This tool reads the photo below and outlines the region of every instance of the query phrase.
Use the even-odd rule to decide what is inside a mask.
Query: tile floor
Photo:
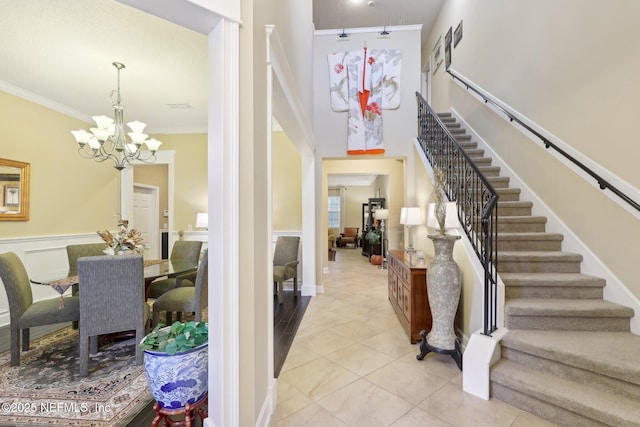
[[[369,427],[382,426],[404,427],[421,426],[494,426],[537,427],[553,425],[537,417],[495,400],[485,401],[462,391],[462,376],[451,356],[429,353],[423,361],[417,361],[415,356],[419,353],[418,344],[412,345],[388,301],[387,292],[387,270],[381,270],[370,264],[359,249],[337,249],[336,261],[329,263],[329,273],[324,276],[324,293],[312,298],[282,369],[278,382],[278,404],[270,422],[270,427],[297,426],[365,426]]]

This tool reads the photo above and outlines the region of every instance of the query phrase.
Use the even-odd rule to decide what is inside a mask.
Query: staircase
[[[562,426],[640,426],[640,337],[630,333],[630,319],[634,314],[632,309],[603,300],[604,279],[580,273],[582,255],[562,251],[562,234],[545,232],[546,218],[531,215],[532,202],[520,201],[520,189],[509,188],[509,178],[500,176],[500,167],[491,166],[491,161],[448,112],[438,116],[500,195],[498,206],[498,272],[505,285],[505,326],[509,331],[501,343],[502,358],[491,369],[491,396]]]

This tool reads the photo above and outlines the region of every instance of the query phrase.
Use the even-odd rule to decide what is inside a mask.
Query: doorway
[[[136,183],[134,185],[132,226],[141,233],[145,246],[145,256],[150,259],[160,259],[161,252],[160,243],[159,210],[159,187]]]

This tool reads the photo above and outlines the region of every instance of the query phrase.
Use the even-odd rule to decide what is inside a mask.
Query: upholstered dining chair
[[[184,260],[191,261],[194,266],[198,264],[202,247],[202,241],[176,241],[173,246],[170,257],[170,260]],[[148,292],[148,297],[156,299],[166,292],[176,287],[177,283],[177,277],[170,276],[163,279],[159,279],[151,283]],[[196,272],[192,272],[181,275],[181,278],[188,278],[192,282],[195,280]]]
[[[105,255],[104,251],[107,247],[106,243],[90,243],[88,244],[80,244],[68,245],[66,248],[68,258],[69,266],[68,276],[74,276],[78,274],[77,262],[80,257]]]
[[[150,309],[144,298],[144,284],[143,261],[142,255],[130,255],[82,257],[78,261],[79,287],[80,292],[79,343],[79,354],[80,376],[88,376],[89,352],[89,341],[91,337],[91,346],[93,351],[97,350],[97,336],[125,331],[135,330],[136,365],[142,364],[143,356],[138,344],[146,334],[150,313]]]
[[[77,262],[80,257],[106,255],[104,251],[107,247],[106,243],[75,244],[71,245],[67,245],[66,249],[69,265],[68,276],[74,276],[78,275]],[[74,284],[72,287],[72,295],[76,295],[78,292],[78,284]],[[78,322],[73,322],[73,328],[77,330]]]
[[[62,299],[63,305],[58,297],[33,303],[33,296],[28,274],[20,258],[15,253],[9,252],[0,255],[0,276],[6,292],[9,305],[10,317],[10,330],[11,366],[16,366],[20,364],[20,331],[22,331],[22,350],[27,351],[30,346],[30,327],[40,326],[72,321],[77,321],[79,317],[79,304],[78,297],[66,297]]]
[[[166,312],[166,324],[170,325],[172,322],[172,312],[176,312],[177,320],[181,320],[181,313],[195,313],[195,321],[201,321],[202,317],[202,310],[208,305],[208,250],[205,250],[202,258],[198,267],[195,283],[191,282],[188,278],[180,277],[177,280],[177,286],[160,296],[153,304],[153,325],[157,325],[159,321],[159,314],[162,310]]]
[[[273,263],[273,278],[274,284],[277,288],[277,295],[279,304],[283,304],[284,290],[284,283],[286,280],[293,279],[294,289],[294,296],[297,295],[297,267],[299,263],[298,256],[299,243],[300,238],[296,236],[279,236],[276,241],[276,245],[274,250]]]

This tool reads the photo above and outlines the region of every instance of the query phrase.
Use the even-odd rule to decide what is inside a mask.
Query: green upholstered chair
[[[10,331],[11,365],[16,366],[20,364],[20,331],[22,331],[22,350],[27,351],[30,346],[30,327],[40,326],[79,320],[79,301],[77,296],[63,298],[63,306],[60,305],[60,298],[52,298],[34,303],[31,285],[27,272],[20,258],[15,253],[9,252],[0,255],[0,276],[6,292],[10,311]]]
[[[142,351],[137,344],[143,339],[147,332],[148,321],[150,317],[150,309],[144,298],[144,271],[142,255],[133,255],[81,257],[78,262],[79,285],[80,289],[79,320],[79,354],[80,376],[88,376],[89,348],[89,341],[91,337],[92,350],[97,350],[97,336],[111,333],[135,330],[136,336],[133,345],[136,351],[136,364],[141,366],[143,359]]]
[[[274,284],[277,288],[278,303],[282,304],[284,295],[284,283],[286,280],[293,279],[294,289],[294,297],[297,293],[297,267],[299,263],[298,256],[299,244],[300,238],[296,236],[278,236],[274,250],[273,265],[273,278]]]
[[[82,244],[68,245],[66,248],[68,258],[69,266],[68,276],[73,276],[78,275],[77,261],[80,257],[105,255],[104,251],[107,247],[106,243],[91,243],[89,244]]]
[[[153,304],[153,324],[156,325],[159,320],[159,315],[160,311],[166,311],[166,324],[172,324],[172,312],[176,312],[177,320],[181,319],[180,313],[195,313],[195,320],[200,321],[202,317],[202,310],[208,305],[208,250],[205,250],[202,258],[198,267],[197,274],[193,283],[188,278],[179,278],[176,287],[161,295]]]
[[[170,256],[170,260],[187,260],[192,262],[194,266],[198,264],[202,247],[202,241],[176,241],[173,246],[172,251]],[[173,277],[169,276],[169,277],[152,282],[149,288],[148,297],[156,299],[169,290],[176,288],[177,284],[177,277]],[[196,272],[192,272],[181,275],[180,277],[190,279],[192,283],[195,280]]]

